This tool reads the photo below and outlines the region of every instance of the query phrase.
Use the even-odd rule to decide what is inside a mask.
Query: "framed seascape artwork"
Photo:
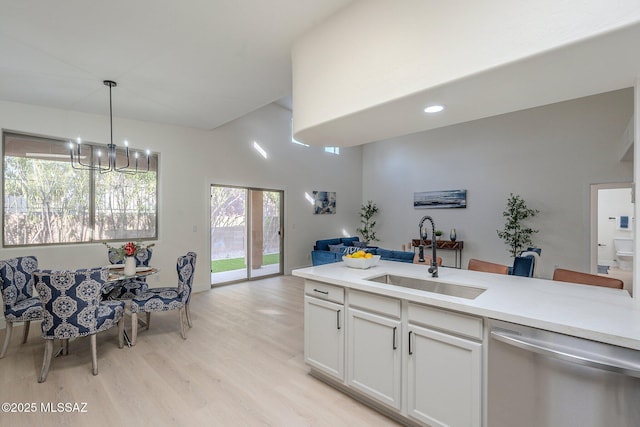
[[[336,192],[318,191],[313,191],[314,207],[314,214],[335,214],[336,210]]]
[[[467,190],[445,190],[442,191],[415,192],[413,202],[414,208],[466,208],[466,202]]]

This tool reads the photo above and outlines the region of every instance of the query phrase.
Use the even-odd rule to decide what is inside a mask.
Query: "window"
[[[3,138],[4,180],[3,247],[17,246],[74,243],[98,241],[148,239],[157,238],[157,208],[158,154],[151,153],[149,172],[133,175],[114,172],[103,174],[91,171],[73,169],[70,164],[68,143],[62,140],[5,132]],[[104,147],[97,144],[82,143],[85,151]]]

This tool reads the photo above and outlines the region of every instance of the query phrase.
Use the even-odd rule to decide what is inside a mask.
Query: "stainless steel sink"
[[[469,299],[474,299],[483,293],[486,289],[454,284],[438,282],[427,280],[388,274],[374,277],[365,280],[386,284],[419,290],[441,294]]]

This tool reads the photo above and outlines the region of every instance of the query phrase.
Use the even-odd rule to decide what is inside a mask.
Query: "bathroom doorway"
[[[605,184],[592,184],[591,189],[591,273],[611,276],[623,280],[625,289],[632,293],[633,263],[633,229],[635,225],[632,183],[609,183]]]

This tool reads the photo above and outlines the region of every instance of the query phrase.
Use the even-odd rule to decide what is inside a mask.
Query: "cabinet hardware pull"
[[[408,351],[409,355],[412,355],[413,353],[411,337],[412,335],[412,331],[409,331],[408,336]]]
[[[397,342],[396,337],[397,327],[394,327],[393,330],[393,350],[396,350],[397,348]]]
[[[337,310],[337,329],[339,330],[341,329],[340,320],[340,314],[341,310]]]
[[[322,293],[323,294],[328,295],[329,293],[328,291],[324,291],[317,289],[314,288],[314,292]]]

